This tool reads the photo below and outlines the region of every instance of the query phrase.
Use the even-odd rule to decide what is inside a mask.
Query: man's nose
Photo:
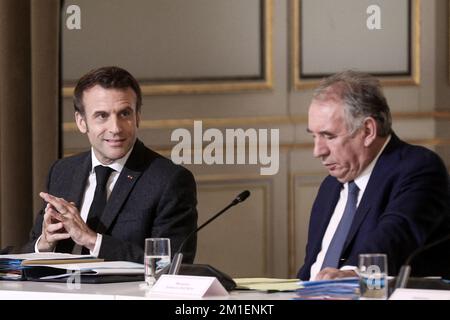
[[[110,132],[114,134],[120,133],[122,130],[122,125],[120,120],[117,116],[113,116],[112,118],[111,116],[111,122],[109,128]]]
[[[315,138],[314,143],[313,155],[317,158],[326,156],[329,154],[329,150],[323,138],[317,137],[319,138]]]

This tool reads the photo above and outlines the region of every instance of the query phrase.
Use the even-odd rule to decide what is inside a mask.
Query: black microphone
[[[174,274],[174,275],[178,274],[179,269],[182,261],[183,255],[181,252],[186,244],[192,237],[194,235],[222,214],[232,207],[246,200],[250,195],[250,191],[246,190],[238,195],[232,202],[216,214],[205,222],[199,227],[188,235],[182,243],[174,256],[172,263],[170,265],[169,274]]]
[[[411,267],[410,265],[414,258],[415,258],[421,253],[425,251],[450,239],[450,234],[440,239],[422,247],[420,247],[413,252],[406,260],[405,262],[400,269],[398,276],[396,281],[395,288],[405,288],[407,284],[411,271]]]

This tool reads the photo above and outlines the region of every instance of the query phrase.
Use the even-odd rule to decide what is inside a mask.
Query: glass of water
[[[388,284],[387,255],[385,254],[359,254],[359,267],[360,299],[364,300],[375,299],[387,299],[388,293]]]
[[[145,266],[145,281],[149,286],[153,286],[156,280],[156,273],[161,269],[170,264],[171,257],[170,240],[169,238],[146,238],[145,241],[144,264]]]

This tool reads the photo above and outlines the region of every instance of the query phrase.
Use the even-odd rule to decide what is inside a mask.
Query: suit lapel
[[[98,227],[97,232],[102,233],[106,232],[112,223],[122,207],[128,196],[135,184],[141,174],[141,172],[134,171],[124,167],[116,183],[108,201],[106,205],[105,210],[101,218],[101,221]]]
[[[89,151],[87,155],[82,161],[81,166],[79,170],[75,170],[72,180],[70,189],[70,193],[68,195],[66,200],[75,202],[77,208],[81,211],[81,203],[86,187],[87,179],[92,165],[91,154]]]
[[[350,229],[344,245],[343,252],[344,252],[352,241],[369,211],[375,198],[379,193],[380,187],[384,185],[385,178],[388,174],[388,172],[397,159],[393,158],[394,154],[391,152],[401,143],[396,135],[392,133],[391,139],[375,165],[367,185],[360,203],[358,207]]]
[[[370,210],[370,203],[369,205],[370,200],[366,201],[365,200],[364,204],[362,199],[361,202],[357,209],[350,229],[345,242],[344,245],[342,253],[343,252],[344,252],[351,242],[359,229],[359,227],[363,221],[365,217]],[[366,192],[371,190],[368,190],[366,187]]]
[[[138,139],[131,154],[120,174],[107,203],[99,225],[96,232],[105,233],[109,228],[119,213],[138,179],[147,166],[146,164],[148,159],[145,154],[145,147]]]

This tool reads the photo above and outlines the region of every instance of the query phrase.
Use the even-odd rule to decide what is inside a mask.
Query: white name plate
[[[439,290],[423,289],[419,289],[397,288],[392,294],[389,298],[389,300],[450,300],[450,290]]]
[[[188,296],[198,298],[213,296],[228,296],[228,293],[218,280],[214,277],[195,276],[175,275],[162,275],[153,286],[150,291],[150,294]]]

